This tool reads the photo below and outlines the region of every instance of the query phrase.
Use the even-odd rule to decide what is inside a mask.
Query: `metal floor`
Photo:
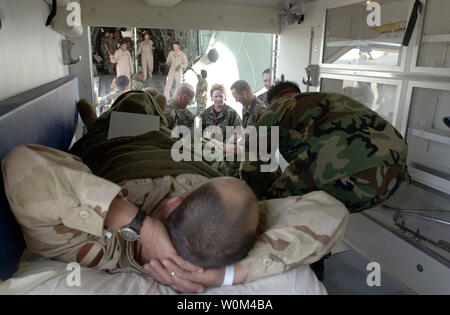
[[[381,279],[379,287],[375,286],[371,287],[368,286],[366,280],[371,271],[366,270],[369,261],[355,250],[351,248],[347,250],[334,254],[325,260],[325,274],[323,283],[330,295],[414,295],[415,293],[393,278],[385,272],[381,270]]]

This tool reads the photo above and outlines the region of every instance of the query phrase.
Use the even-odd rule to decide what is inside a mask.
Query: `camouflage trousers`
[[[295,170],[295,162],[282,173],[279,171],[271,173],[260,173],[258,179],[266,183],[265,187],[269,189],[259,190],[260,186],[253,182],[254,178],[249,177],[245,170],[241,166],[239,162],[230,162],[222,161],[211,164],[224,176],[229,176],[243,179],[249,184],[260,199],[271,199],[302,195],[319,190],[324,191],[344,203],[351,213],[356,213],[375,206],[386,200],[396,192],[404,180],[407,176],[407,167],[403,165],[383,166],[368,169],[355,174],[343,177],[325,184],[316,184],[311,173],[307,171]]]
[[[203,101],[197,100],[197,116],[201,116],[201,115],[206,108],[206,100]]]
[[[344,203],[351,213],[356,213],[375,206],[383,202],[395,193],[407,176],[407,167],[403,165],[382,166],[368,169],[327,183],[317,185],[314,180],[312,174],[308,171],[295,170],[295,163],[292,163],[285,172],[278,177],[266,192],[264,197],[269,198],[277,198],[296,195],[303,195],[313,191],[320,190],[325,191],[339,200]]]

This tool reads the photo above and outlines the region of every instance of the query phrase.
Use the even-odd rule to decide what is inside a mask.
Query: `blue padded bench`
[[[78,76],[68,76],[23,93],[0,102],[0,160],[17,146],[25,144],[39,144],[67,151],[70,145],[76,129],[78,120],[77,103],[79,99],[79,93]],[[2,176],[0,177],[0,279],[4,281],[12,276],[16,269],[19,260],[25,248],[25,245],[21,230],[10,209],[5,195]]]

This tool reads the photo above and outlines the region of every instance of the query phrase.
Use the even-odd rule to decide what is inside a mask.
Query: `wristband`
[[[235,270],[234,265],[231,265],[226,267],[225,272],[224,280],[222,284],[222,286],[231,286],[233,285]]]

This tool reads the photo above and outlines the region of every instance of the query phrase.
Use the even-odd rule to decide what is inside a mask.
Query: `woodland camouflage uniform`
[[[185,126],[189,128],[193,128],[194,124],[194,121],[195,117],[187,108],[181,112],[178,108],[173,102],[174,101],[170,101],[165,110],[165,115],[167,119],[168,125],[169,128],[172,129],[177,126]]]
[[[250,125],[254,126],[262,115],[266,109],[266,106],[259,98],[255,97],[253,101],[247,109],[243,108],[243,116],[242,121],[244,129],[245,128]]]
[[[212,105],[203,112],[201,116],[202,120],[202,128],[203,132],[208,126],[216,126],[220,127],[222,131],[223,138],[225,141],[226,133],[226,126],[232,126],[237,127],[242,125],[242,121],[237,113],[234,109],[227,105],[223,109],[217,116],[214,110],[214,105]]]
[[[375,206],[388,198],[396,191],[407,176],[407,144],[395,128],[376,113],[355,100],[340,94],[318,93],[303,93],[280,98],[268,108],[258,122],[257,126],[280,126],[280,152],[290,165],[284,172],[264,173],[260,171],[261,161],[252,162],[248,161],[241,162],[240,177],[245,180],[260,198],[276,198],[295,195],[303,195],[315,190],[324,190],[344,203],[351,212],[357,212]]]
[[[197,111],[197,115],[200,116],[206,108],[207,98],[208,83],[206,79],[203,78],[199,75],[197,75],[198,81],[196,88],[196,95]]]

